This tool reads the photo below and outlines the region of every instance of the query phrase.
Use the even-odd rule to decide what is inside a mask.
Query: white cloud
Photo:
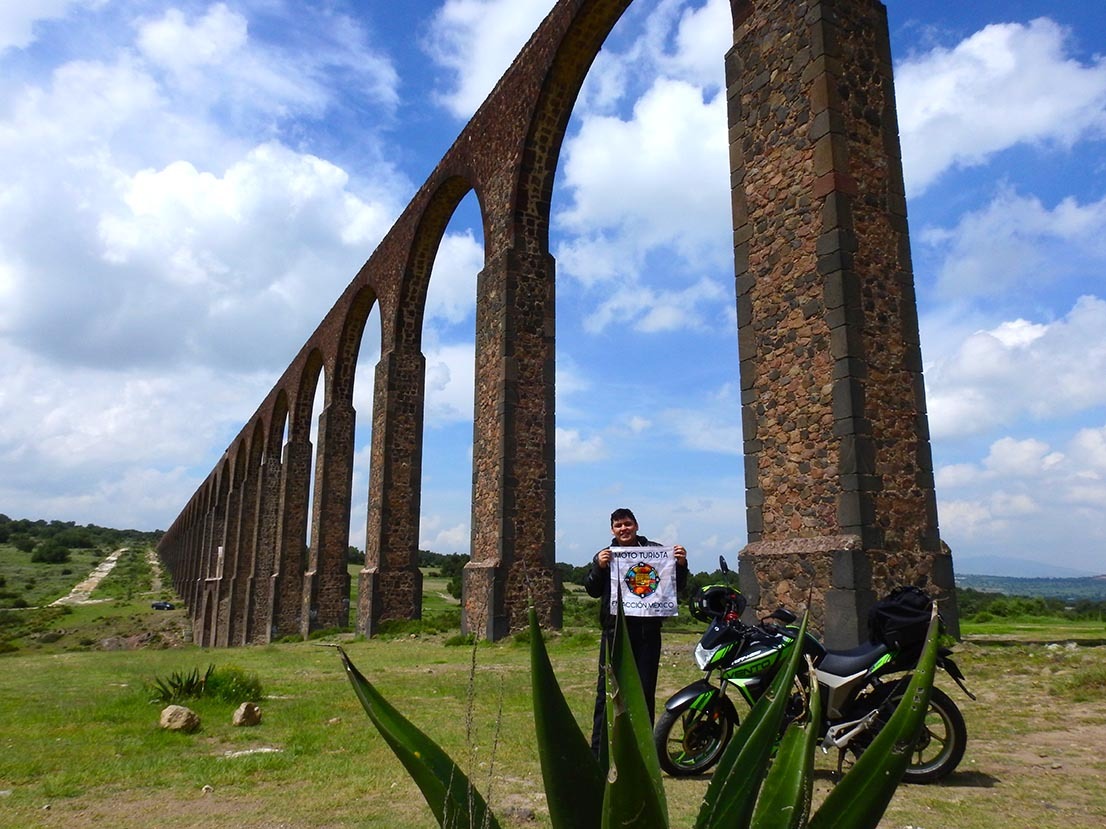
[[[700,9],[683,7],[675,36],[675,51],[660,62],[662,67],[670,76],[684,79],[707,88],[724,85],[724,56],[733,46],[733,19],[730,4],[727,0],[708,0]]]
[[[999,477],[1010,475],[1024,476],[1041,473],[1064,462],[1063,453],[1050,452],[1047,444],[1037,439],[1016,440],[1007,437],[999,440],[992,444],[990,451],[984,462],[989,472]]]
[[[472,342],[429,347],[425,349],[426,373],[425,412],[427,425],[432,427],[456,422],[472,422],[474,411],[475,360],[475,350]]]
[[[938,275],[938,284],[944,295],[952,297],[1000,297],[1012,291],[1045,294],[1058,283],[1090,272],[1106,270],[1106,199],[1084,204],[1068,197],[1049,210],[1036,196],[1023,196],[1004,186],[984,208],[963,214],[954,228],[925,228],[918,235],[918,241],[943,259]]]
[[[556,432],[556,455],[558,463],[591,463],[603,460],[609,456],[601,436],[595,436],[588,438],[583,437],[579,431],[574,429],[566,429],[557,427]]]
[[[252,119],[259,115],[278,119],[307,114],[319,117],[345,93],[333,87],[333,72],[349,73],[348,81],[366,98],[390,107],[398,103],[398,74],[389,60],[365,46],[362,29],[352,18],[328,15],[310,6],[295,6],[295,25],[279,45],[250,36],[246,16],[219,2],[191,20],[180,10],[172,7],[157,18],[136,21],[136,47],[154,75],[164,74],[165,88],[193,106],[223,105],[236,117]]]
[[[0,344],[0,358],[8,368],[0,392],[0,466],[5,470],[0,483],[0,500],[9,514],[44,515],[42,502],[68,520],[114,526],[148,527],[153,516],[171,516],[190,498],[197,482],[193,463],[205,463],[211,446],[230,441],[268,390],[272,378],[242,373],[213,373],[201,368],[166,374],[160,371],[66,368],[46,362],[29,353]]]
[[[34,2],[19,2],[13,0],[0,4],[0,55],[8,48],[23,49],[35,41],[34,30],[37,23],[64,18],[72,7],[100,5],[107,0],[34,0]]]
[[[941,534],[956,552],[961,549],[970,550],[972,555],[1021,555],[1060,565],[1102,572],[1102,558],[1094,551],[1106,542],[1106,523],[1102,511],[1106,504],[1106,450],[1106,426],[1078,430],[1063,449],[1054,449],[1041,440],[1004,437],[992,443],[986,456],[976,462],[939,467],[936,472]]]
[[[730,208],[727,182],[728,160],[724,95],[720,93],[705,101],[701,89],[684,82],[661,79],[636,103],[631,120],[603,115],[583,117],[579,132],[566,143],[562,177],[572,202],[554,217],[558,226],[578,236],[576,240],[559,248],[557,255],[563,269],[588,284],[606,278],[636,274],[650,249],[670,244],[684,257],[721,266],[729,255]]]
[[[328,283],[334,296],[353,277],[365,253],[387,230],[393,205],[367,202],[348,191],[348,174],[328,162],[272,143],[255,148],[221,174],[201,171],[184,161],[130,175],[119,169],[74,170],[68,186],[80,186],[90,194],[84,202],[59,202],[56,190],[36,188],[24,180],[19,220],[0,230],[0,251],[10,255],[16,283],[5,288],[10,300],[0,312],[0,330],[21,336],[24,343],[59,360],[119,366],[139,362],[169,362],[185,356],[213,364],[229,360],[238,367],[272,365],[287,357],[288,342],[304,338],[330,303],[318,287]]]
[[[1095,475],[1101,473],[1106,474],[1106,427],[1102,428],[1085,428],[1078,431],[1072,441],[1072,453]]]
[[[214,4],[193,26],[186,20],[183,12],[176,8],[168,9],[160,19],[144,23],[139,30],[137,44],[142,54],[155,64],[165,67],[175,74],[184,74],[198,67],[222,65],[247,44],[247,22],[245,16],[233,12],[223,3]]]
[[[683,290],[656,290],[641,286],[618,289],[585,318],[584,329],[591,333],[599,333],[612,324],[644,333],[666,333],[692,328],[704,328],[707,321],[714,322],[713,314],[718,304],[727,300],[726,291],[717,282],[704,278]]]
[[[491,91],[511,62],[552,7],[551,0],[447,0],[434,17],[424,47],[433,60],[450,71],[453,81],[449,90],[440,93],[440,100],[454,115],[465,118],[471,116]]]
[[[448,524],[448,520],[439,515],[423,515],[420,519],[419,543],[421,548],[445,554],[451,554],[457,552],[467,553],[470,545],[470,531],[466,523]]]
[[[1065,317],[1050,323],[1033,323],[1023,320],[1001,325],[992,330],[976,331],[962,340],[954,351],[926,366],[927,399],[930,425],[935,440],[961,436],[985,434],[989,429],[1027,417],[1037,420],[1106,405],[1106,386],[1100,381],[1106,371],[1106,302],[1093,296],[1081,297]]]
[[[469,318],[475,310],[477,274],[483,269],[484,255],[482,243],[475,238],[472,229],[458,233],[449,233],[443,237],[435,260],[427,297],[426,320],[438,320],[451,324],[457,324]]]
[[[1084,65],[1068,55],[1070,31],[1045,17],[1027,23],[993,23],[951,48],[940,48],[902,60],[895,70],[898,113],[908,194],[919,194],[947,170],[984,164],[995,154],[1022,142],[1067,149],[1085,137],[1101,137],[1106,131],[1106,60],[1100,57]]]

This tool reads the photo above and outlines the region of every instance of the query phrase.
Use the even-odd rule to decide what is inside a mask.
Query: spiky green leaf
[[[666,800],[656,750],[653,743],[648,711],[619,599],[614,645],[609,655],[606,678],[609,766],[603,806],[602,829],[667,829],[669,825]]]
[[[811,820],[809,829],[876,829],[910,761],[911,750],[924,725],[936,668],[939,620],[934,606],[924,649],[904,695],[892,716],[841,781],[834,787]]]
[[[484,799],[453,760],[433,741],[392,707],[369,681],[358,671],[342,648],[337,647],[356,695],[373,723],[419,788],[440,825],[449,829],[499,829],[499,825]]]
[[[778,738],[784,715],[802,653],[802,642],[806,632],[808,613],[804,615],[786,661],[780,669],[762,698],[758,700],[724,752],[704,797],[696,823],[696,829],[743,829],[749,825],[759,790],[767,769],[769,760]]]
[[[537,743],[551,822],[554,829],[600,829],[605,784],[602,771],[565,699],[552,668],[534,609],[529,610],[531,661],[532,695]]]
[[[813,682],[809,694],[806,721],[789,724],[761,789],[752,818],[751,829],[799,829],[806,826],[812,800],[814,759],[821,716],[821,700],[818,683]]]

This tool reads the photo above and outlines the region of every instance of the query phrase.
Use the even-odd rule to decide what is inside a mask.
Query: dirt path
[[[158,594],[162,589],[162,572],[161,563],[156,550],[152,547],[147,550],[147,561],[149,565],[151,573],[150,594]]]
[[[99,603],[109,600],[101,599],[94,600],[90,598],[91,594],[105,577],[113,570],[120,556],[129,548],[122,548],[110,554],[93,569],[89,576],[74,587],[69,594],[52,602],[50,606]]]

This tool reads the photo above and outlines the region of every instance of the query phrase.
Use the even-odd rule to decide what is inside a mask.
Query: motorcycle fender
[[[948,652],[939,655],[937,665],[942,668],[950,675],[965,694],[972,700],[976,700],[976,696],[966,687],[966,678],[956,663],[948,656]]]
[[[676,710],[692,702],[701,696],[708,694],[712,695],[718,693],[718,688],[702,678],[677,692],[665,702],[666,711]]]

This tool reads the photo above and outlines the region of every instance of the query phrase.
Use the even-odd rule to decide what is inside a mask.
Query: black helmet
[[[693,617],[700,621],[709,622],[732,613],[731,619],[736,619],[744,610],[747,604],[745,597],[737,590],[728,585],[722,584],[714,584],[702,587],[699,591],[691,596],[689,602],[689,608]]]

